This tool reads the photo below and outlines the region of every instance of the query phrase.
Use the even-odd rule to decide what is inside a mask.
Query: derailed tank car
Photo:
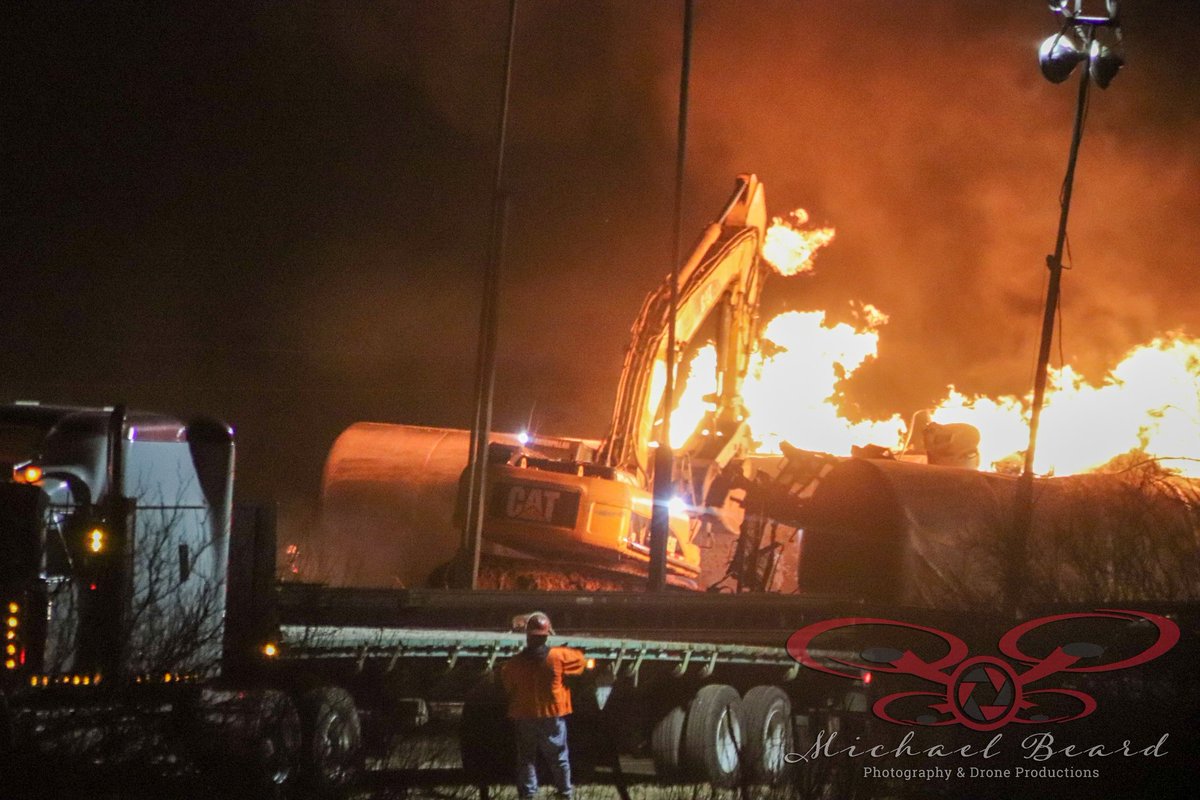
[[[791,450],[776,478],[748,485],[744,528],[769,522],[799,529],[799,592],[920,608],[957,609],[995,609],[1004,602],[1003,579],[1014,558],[1023,582],[1019,592],[1022,604],[1117,602],[1124,600],[1193,601],[1200,598],[1200,483],[1147,467],[1123,472],[1034,479],[1033,523],[1023,548],[1016,548],[1013,513],[1018,477],[961,468],[925,465],[884,458],[835,459]],[[824,466],[819,472],[799,463],[815,459]]]

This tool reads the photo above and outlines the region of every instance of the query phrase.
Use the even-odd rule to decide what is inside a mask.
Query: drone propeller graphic
[[[832,675],[859,680],[866,671],[910,675],[938,685],[940,691],[908,691],[887,695],[874,702],[873,713],[882,720],[903,725],[938,726],[959,724],[977,731],[990,731],[1011,723],[1062,723],[1086,717],[1098,707],[1095,698],[1084,692],[1063,687],[1028,689],[1035,682],[1060,673],[1086,673],[1114,671],[1145,663],[1169,651],[1180,639],[1179,627],[1166,617],[1146,612],[1097,608],[1091,612],[1076,612],[1038,618],[1015,626],[1001,637],[997,649],[1010,660],[1028,667],[1022,671],[997,656],[969,656],[969,647],[960,639],[936,628],[882,618],[841,618],[808,625],[790,636],[786,647],[791,656],[805,666]],[[1035,630],[1054,622],[1103,619],[1150,623],[1158,630],[1155,642],[1138,654],[1109,663],[1079,665],[1102,656],[1105,648],[1084,641],[1059,645],[1044,657],[1031,656],[1021,649],[1021,639]],[[928,663],[912,651],[883,647],[869,648],[860,653],[861,662],[824,654],[819,657],[812,650],[815,638],[839,629],[867,625],[892,627],[924,632],[940,639],[948,648],[946,654]],[[911,718],[892,710],[898,702],[920,697],[924,713]],[[1051,701],[1069,697],[1079,708],[1061,712],[1050,708]],[[848,670],[828,666],[829,661]]]

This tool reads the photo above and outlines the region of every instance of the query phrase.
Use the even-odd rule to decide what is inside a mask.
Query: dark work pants
[[[556,788],[564,797],[571,797],[572,791],[566,724],[564,717],[546,717],[514,720],[516,733],[517,773],[516,781],[518,793],[521,798],[532,798],[538,790],[537,769],[537,758],[540,753],[549,768]]]

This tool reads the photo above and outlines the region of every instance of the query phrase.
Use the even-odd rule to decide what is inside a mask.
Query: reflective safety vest
[[[509,696],[508,715],[513,719],[566,716],[572,712],[570,691],[563,683],[563,676],[581,674],[584,669],[585,661],[583,653],[572,648],[544,646],[532,649],[527,647],[503,665],[501,672],[502,682]]]

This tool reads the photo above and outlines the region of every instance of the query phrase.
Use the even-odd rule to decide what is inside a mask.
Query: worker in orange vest
[[[564,718],[572,712],[570,690],[563,684],[563,676],[583,673],[585,663],[583,653],[569,647],[547,647],[547,639],[553,632],[550,620],[544,613],[536,612],[525,618],[526,647],[504,664],[501,675],[503,684],[508,694],[508,714],[515,724],[517,759],[517,790],[522,800],[533,798],[538,788],[536,765],[538,754],[542,755],[548,765],[560,797],[572,799],[572,787],[566,724]]]

